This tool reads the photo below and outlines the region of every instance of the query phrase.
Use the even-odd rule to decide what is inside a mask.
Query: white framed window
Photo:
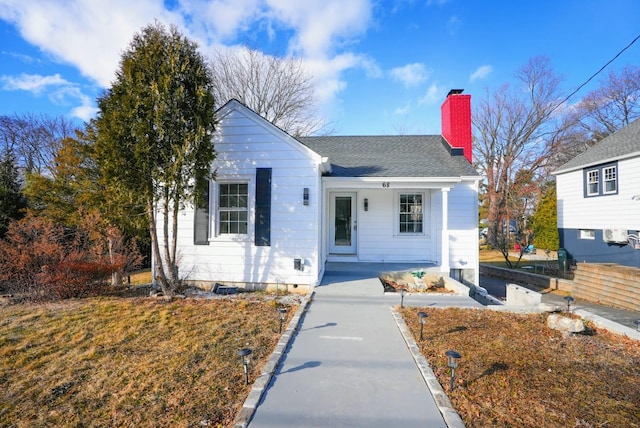
[[[424,234],[424,208],[425,194],[421,192],[398,192],[398,225],[397,230],[400,235],[409,235]]]
[[[599,169],[594,170],[589,170],[587,173],[587,195],[599,195]]]
[[[594,240],[595,238],[595,230],[591,229],[580,229],[579,232],[579,239],[590,240]]]
[[[219,182],[217,188],[217,235],[248,235],[249,209],[249,183],[245,182]]]
[[[613,162],[611,163],[595,166],[583,169],[583,174],[584,186],[583,193],[584,197],[595,197],[609,195],[614,195],[618,193],[618,179],[617,162]]]
[[[610,193],[615,193],[617,190],[617,169],[615,165],[603,168],[603,193],[607,194]]]

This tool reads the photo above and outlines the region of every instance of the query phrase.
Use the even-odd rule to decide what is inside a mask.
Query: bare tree
[[[266,119],[290,134],[296,136],[306,136],[323,129],[324,121],[318,116],[317,105],[312,77],[307,71],[301,59],[297,58],[278,58],[245,47],[237,50],[217,50],[210,61],[213,76],[214,98],[221,105],[232,99],[237,99]]]
[[[53,174],[53,162],[55,155],[61,146],[61,141],[65,138],[73,135],[76,127],[62,116],[55,117],[27,113],[22,115],[6,116],[0,116],[0,148],[3,153],[13,153],[16,157],[19,169],[25,174]]]
[[[512,86],[505,84],[492,94],[487,89],[485,98],[479,101],[472,118],[475,130],[477,160],[476,167],[486,178],[486,200],[489,225],[488,232],[488,242],[496,247],[509,241],[497,237],[504,231],[509,234],[509,219],[516,215],[510,203],[517,173],[525,169],[532,179],[540,169],[544,167],[554,148],[555,139],[549,138],[555,131],[553,113],[559,102],[559,78],[552,69],[549,59],[545,57],[534,57],[516,73],[517,85]]]
[[[617,72],[612,71],[600,82],[600,86],[586,95],[580,102],[566,109],[561,126],[553,136],[555,150],[550,157],[548,163],[548,170],[551,172],[597,143],[608,135],[617,131],[640,117],[640,68],[629,65]]]
[[[576,113],[580,116],[580,124],[598,140],[622,128],[640,116],[640,67],[629,65],[617,72],[611,71],[606,78],[601,81],[601,86],[587,95],[581,102]]]

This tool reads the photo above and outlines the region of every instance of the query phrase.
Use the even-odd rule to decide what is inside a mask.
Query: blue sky
[[[133,34],[155,19],[176,26],[199,45],[203,54],[244,44],[270,55],[295,55],[303,58],[315,81],[320,110],[336,134],[357,135],[440,132],[440,105],[450,88],[462,88],[476,100],[484,96],[484,91],[514,80],[513,73],[535,55],[546,55],[562,78],[564,91],[569,94],[640,34],[640,3],[636,0],[540,0],[536,1],[462,0],[170,0],[46,0],[0,0],[0,115],[27,113],[62,115],[82,121],[95,115],[95,99],[113,78],[122,51],[127,48]],[[629,63],[640,67],[640,40],[625,52],[604,71],[618,70]],[[572,103],[599,85],[597,78],[571,99]]]

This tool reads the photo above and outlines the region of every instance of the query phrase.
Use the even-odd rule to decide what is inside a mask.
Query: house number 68
[[[390,182],[382,182],[382,186],[383,188],[387,188],[390,187]]]

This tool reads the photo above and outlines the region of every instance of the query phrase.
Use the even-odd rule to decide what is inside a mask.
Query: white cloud
[[[296,31],[296,33],[290,43],[290,49],[293,53],[316,59],[331,57],[337,45],[350,42],[352,38],[363,34],[369,26],[372,16],[372,6],[369,0],[353,0],[345,2],[344,0],[311,0],[301,1],[279,0],[265,0],[270,9],[268,13],[270,17],[276,19]]]
[[[420,63],[412,63],[414,64],[409,64],[403,67],[398,67],[391,70],[391,76],[396,80],[400,81],[404,86],[409,87],[417,86],[427,80],[429,73],[425,66]]]
[[[463,24],[462,20],[456,16],[451,16],[447,22],[447,29],[450,35],[455,35],[459,30]]]
[[[79,118],[83,121],[87,122],[97,114],[98,108],[91,104],[86,104],[73,108],[71,112],[71,116]]]
[[[39,95],[49,87],[54,86],[69,85],[69,83],[58,74],[47,76],[22,74],[18,76],[0,76],[0,80],[3,84],[2,89],[10,91],[21,90],[27,91]]]
[[[409,104],[405,105],[406,106],[396,108],[393,113],[395,115],[404,115],[408,114],[411,108],[411,107]]]
[[[83,94],[78,86],[64,79],[58,74],[47,76],[23,74],[17,76],[0,76],[0,80],[3,90],[12,91],[20,90],[30,92],[37,96],[46,95],[51,102],[57,105],[67,106],[80,104],[80,106],[73,107],[71,111],[71,116],[87,121],[94,116],[97,110],[91,98]]]
[[[0,52],[2,55],[6,55],[16,59],[26,64],[41,64],[42,62],[40,59],[35,57],[11,51],[3,51],[1,52]]]
[[[379,78],[383,76],[383,72],[377,63],[371,58],[362,55],[358,57],[359,59],[359,65],[366,73],[367,77],[372,78]]]
[[[433,83],[428,89],[424,96],[420,98],[418,104],[421,105],[432,105],[437,103],[443,99],[441,87],[436,84],[438,83]]]
[[[23,38],[38,48],[56,62],[76,67],[80,73],[103,88],[109,87],[115,76],[122,53],[128,46],[134,34],[156,19],[166,25],[174,24],[188,37],[198,42],[204,53],[223,45],[233,45],[257,30],[273,38],[275,31],[285,30],[291,37],[288,46],[289,54],[304,58],[316,80],[319,99],[331,101],[347,86],[342,74],[349,69],[358,68],[364,71],[367,77],[379,77],[382,73],[373,59],[355,52],[352,48],[372,23],[373,0],[311,0],[300,1],[280,0],[178,0],[168,9],[164,0],[112,0],[108,1],[84,0],[49,0],[45,2],[35,2],[20,0],[0,0],[0,18],[15,25]]]
[[[348,69],[354,68],[362,64],[362,58],[356,55],[349,53],[336,56],[329,60],[311,59],[305,60],[305,64],[312,75],[316,85],[316,95],[321,103],[330,103],[335,95],[346,88],[346,82],[340,78],[341,73]]]
[[[471,74],[470,79],[471,84],[477,80],[481,80],[484,79],[493,71],[493,67],[490,65],[484,65],[479,67]]]
[[[181,15],[186,27],[193,37],[197,38],[203,46],[220,43],[225,40],[233,40],[239,32],[248,30],[254,22],[261,19],[266,14],[262,0],[192,0],[190,1],[180,1],[176,12]]]
[[[83,75],[93,80],[102,86],[107,87],[113,79],[122,52],[128,45],[134,33],[157,18],[166,22],[179,22],[178,17],[164,9],[162,2],[151,0],[141,0],[133,2],[126,0],[112,0],[108,2],[101,2],[92,0],[58,1],[53,0],[45,2],[16,2],[0,9],[0,18],[15,23],[22,37],[59,61],[76,66]]]
[[[348,50],[367,29],[372,19],[372,5],[370,0],[309,0],[301,1],[279,0],[265,0],[268,8],[265,12],[265,17],[277,25],[295,30],[289,44],[289,54],[304,57],[316,84],[316,94],[323,110],[332,110],[339,92],[346,88],[346,82],[342,77],[342,73],[349,69],[356,68],[363,69],[368,77],[379,77],[382,73],[376,63],[371,58]]]

